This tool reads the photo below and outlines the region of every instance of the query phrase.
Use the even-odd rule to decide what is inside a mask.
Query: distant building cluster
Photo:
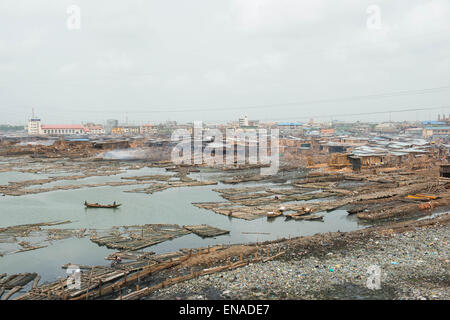
[[[102,125],[98,125],[91,123],[85,124],[87,125],[70,124],[46,125],[41,123],[41,118],[32,117],[28,122],[27,130],[29,135],[88,135],[86,134],[98,135],[105,134],[105,130]]]
[[[83,124],[60,124],[54,125],[42,124],[41,119],[33,116],[28,122],[26,129],[29,136],[59,136],[82,135],[143,135],[151,134],[156,132],[154,124],[145,124],[140,126],[124,125],[120,125],[118,120],[108,119],[105,126],[98,124],[91,123]]]
[[[347,140],[351,137],[365,138],[366,142],[375,137],[381,137],[404,136],[416,139],[421,138],[431,141],[439,141],[445,144],[449,144],[450,128],[450,115],[438,115],[437,121],[395,122],[372,123],[335,121],[327,122],[316,122],[312,119],[305,123],[296,121],[282,122],[261,122],[257,120],[251,120],[245,115],[236,121],[225,124],[217,124],[213,125],[203,124],[203,130],[218,129],[224,133],[229,129],[237,129],[245,132],[256,129],[279,129],[280,135],[282,139],[281,146],[292,151],[297,147],[297,152],[308,149],[311,144],[310,139],[318,141],[323,140],[332,143],[328,145],[323,144],[321,146],[334,150],[346,149],[341,138],[345,136]],[[27,131],[29,136],[71,136],[90,135],[94,136],[105,135],[113,137],[126,136],[130,137],[145,136],[151,136],[167,139],[175,129],[185,129],[192,134],[194,123],[179,124],[175,121],[168,121],[159,125],[148,124],[138,125],[120,124],[118,120],[112,119],[107,120],[104,125],[94,123],[58,125],[42,124],[41,119],[34,116],[28,121]]]

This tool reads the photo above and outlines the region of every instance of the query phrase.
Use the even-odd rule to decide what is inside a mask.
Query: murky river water
[[[170,223],[182,225],[193,224],[206,224],[230,231],[229,235],[203,239],[195,234],[191,234],[145,249],[156,252],[168,252],[183,248],[203,247],[208,245],[242,243],[269,240],[285,237],[303,236],[332,231],[348,231],[365,227],[357,223],[357,216],[348,216],[346,211],[338,210],[328,213],[321,213],[324,217],[324,221],[287,221],[282,217],[269,221],[265,218],[248,221],[228,217],[193,206],[192,202],[225,201],[213,189],[231,186],[220,184],[210,186],[174,188],[152,194],[128,193],[122,191],[143,187],[139,186],[102,187],[57,191],[17,197],[8,196],[0,197],[0,227],[23,224],[53,221],[71,220],[72,223],[58,226],[55,228],[78,228],[99,229],[127,225],[161,223]],[[42,276],[42,281],[50,281],[66,274],[60,266],[69,262],[86,265],[105,265],[110,263],[103,258],[115,251],[96,245],[87,238],[55,241],[48,247],[32,251],[0,256],[0,273],[36,272]],[[120,175],[105,177],[92,177],[76,181],[57,181],[40,187],[55,185],[94,183],[119,180],[123,176],[145,175],[166,173],[165,169],[145,168],[138,170],[130,170]],[[5,184],[9,181],[15,181],[45,178],[54,174],[7,173],[0,173],[0,184]],[[111,203],[115,200],[123,205],[118,209],[85,209],[83,203],[86,199],[88,202]],[[205,180],[218,173],[197,173],[189,175],[193,178]],[[244,183],[238,187],[258,186],[267,185],[267,183]],[[245,232],[269,233],[267,234],[245,234]]]

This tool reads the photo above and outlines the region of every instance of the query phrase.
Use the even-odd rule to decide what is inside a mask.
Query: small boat
[[[295,220],[302,220],[311,221],[316,220],[323,221],[323,216],[313,215],[303,215],[299,216],[293,216],[292,218]]]
[[[109,205],[104,205],[97,203],[87,203],[87,201],[85,201],[84,205],[88,208],[117,208],[122,205],[121,204],[117,204],[114,202],[113,204]]]
[[[423,201],[427,202],[431,199],[430,198],[418,195],[409,195],[405,198],[409,199]]]
[[[435,200],[439,198],[438,196],[431,195],[421,194],[417,194],[415,196],[417,197],[421,197],[430,199]]]
[[[269,212],[265,215],[267,215],[267,218],[274,218],[282,215],[284,214],[280,211],[275,211],[277,212]]]
[[[302,212],[295,212],[293,213],[289,213],[285,214],[285,217],[289,219],[291,218],[300,216],[306,214]]]
[[[315,215],[306,215],[308,216],[303,216],[302,219],[305,220],[318,220],[323,221],[323,216]]]

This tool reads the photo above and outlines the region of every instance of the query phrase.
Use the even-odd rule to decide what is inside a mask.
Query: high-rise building
[[[27,127],[29,136],[30,135],[37,135],[41,134],[41,121],[39,118],[33,117],[28,121],[28,127]]]
[[[37,116],[36,118],[34,111],[34,107],[32,110],[32,116],[30,120],[29,118],[27,130],[29,135],[37,135],[41,134],[41,121]]]
[[[239,118],[239,125],[240,127],[244,127],[249,125],[248,118],[247,116],[244,116],[244,118]]]
[[[118,126],[118,120],[112,119],[108,119],[105,127],[105,131],[107,134],[111,134],[113,130],[111,129],[119,127]]]

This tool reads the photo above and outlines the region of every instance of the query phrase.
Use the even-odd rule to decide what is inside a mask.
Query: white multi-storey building
[[[103,126],[99,125],[92,124],[88,124],[85,126],[85,130],[87,134],[96,135],[101,135],[105,134],[105,130]]]
[[[28,131],[28,135],[40,135],[41,133],[41,120],[38,118],[33,117],[28,121],[28,125],[27,129]]]
[[[240,118],[239,121],[239,126],[241,127],[248,126],[249,124],[248,117],[246,116],[243,117],[245,118]]]

